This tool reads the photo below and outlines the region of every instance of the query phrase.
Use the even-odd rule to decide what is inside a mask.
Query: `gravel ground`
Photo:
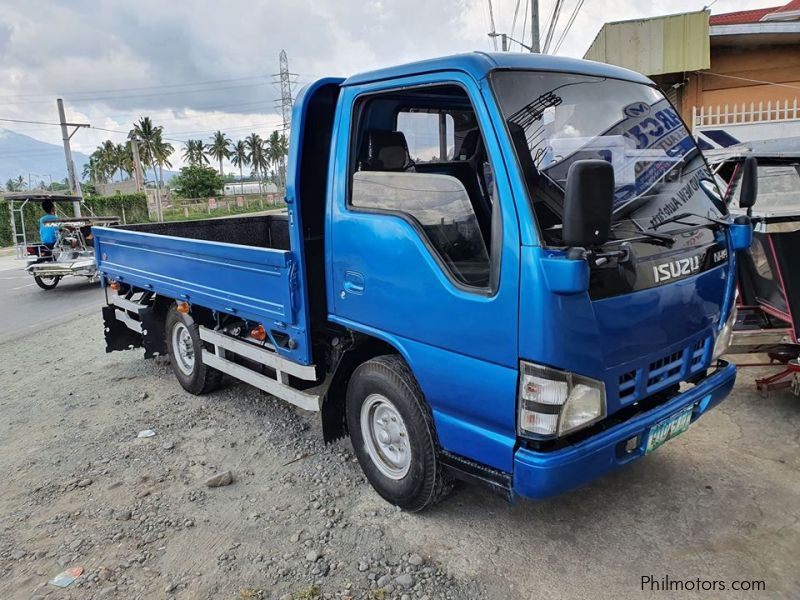
[[[795,559],[800,553],[800,401],[783,392],[762,399],[753,392],[751,374],[743,375],[732,398],[654,455],[587,488],[549,501],[510,504],[482,489],[460,485],[444,503],[423,514],[403,514],[380,499],[364,480],[347,440],[326,447],[316,418],[244,385],[232,385],[207,397],[192,397],[179,387],[166,360],[142,361],[140,350],[105,355],[99,316],[82,318],[4,345],[0,385],[0,598],[351,598],[413,600],[492,598],[620,598],[649,596],[640,591],[641,576],[723,580],[764,579],[769,598],[796,598],[800,583]],[[46,582],[69,567],[83,567],[83,575],[65,590]],[[230,471],[232,484],[208,488],[209,477],[227,481]],[[136,438],[146,428],[156,431],[152,438]],[[694,594],[698,597],[732,597],[736,595]]]

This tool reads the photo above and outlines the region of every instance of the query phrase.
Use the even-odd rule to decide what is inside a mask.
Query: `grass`
[[[294,592],[293,596],[293,600],[313,600],[320,597],[322,593],[320,588],[316,585],[312,585],[310,586]]]
[[[236,215],[244,215],[267,210],[281,209],[287,207],[283,202],[272,205],[265,204],[263,210],[260,206],[240,207],[231,207],[231,209],[221,208],[214,209],[210,211],[206,210],[190,210],[187,217],[181,208],[173,213],[171,208],[164,212],[164,222],[192,220],[195,220]]]

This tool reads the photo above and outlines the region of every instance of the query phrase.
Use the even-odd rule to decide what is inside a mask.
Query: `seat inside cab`
[[[406,90],[402,93],[384,95],[366,104],[362,115],[356,164],[356,171],[410,172],[446,175],[457,179],[467,193],[485,248],[491,248],[492,228],[492,213],[494,182],[476,115],[464,90],[457,86],[449,85],[415,90]]]

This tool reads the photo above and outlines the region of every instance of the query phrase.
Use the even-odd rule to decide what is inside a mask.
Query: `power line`
[[[490,24],[491,30],[490,32],[492,39],[494,50],[497,51],[497,40],[493,9],[492,0],[488,0],[489,13],[490,17]]]
[[[262,82],[255,84],[246,84],[234,86],[226,86],[193,90],[187,90],[169,91],[145,94],[132,94],[120,96],[93,96],[81,97],[63,96],[73,104],[78,104],[110,100],[122,100],[186,95],[189,94],[195,95],[204,93],[225,91],[258,87],[268,84],[270,82]],[[36,105],[49,104],[51,101],[40,101],[26,101],[6,102],[0,103],[0,106],[13,106],[21,104],[30,105]]]
[[[564,30],[558,40],[554,48],[553,52],[554,56],[557,53],[565,39],[582,7],[584,0],[578,0],[578,1],[566,25]]]
[[[701,74],[706,75],[710,75],[718,77],[734,79],[747,82],[780,87],[791,89],[800,89],[800,86],[796,86],[792,85],[747,78],[743,77],[718,73],[707,71],[700,71]]]
[[[7,118],[0,118],[0,121],[7,122],[21,123],[43,125],[51,125],[60,126],[60,123],[49,122],[30,120],[26,120]]]
[[[237,78],[191,82],[172,84],[162,84],[150,86],[123,88],[115,88],[96,90],[79,90],[68,92],[61,92],[63,96],[90,94],[103,94],[120,92],[139,91],[168,88],[193,86],[235,82],[266,78],[266,75],[252,76]],[[0,98],[25,97],[48,97],[54,95],[53,93],[33,93],[29,94],[23,93],[22,94],[0,95]]]
[[[556,0],[551,16],[544,43],[542,49],[542,54],[547,54],[555,31],[556,26],[560,16],[561,9],[563,4],[563,0]]]
[[[525,42],[525,36],[528,23],[528,11],[530,4],[527,0],[525,3],[525,10],[523,20],[523,26],[521,38],[523,45]]]
[[[514,11],[512,22],[510,33],[510,37],[514,37],[516,23],[518,15],[520,4],[520,0],[517,0]]]

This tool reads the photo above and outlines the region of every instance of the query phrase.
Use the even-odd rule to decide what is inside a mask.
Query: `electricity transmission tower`
[[[281,50],[279,55],[280,73],[273,75],[273,78],[277,78],[280,84],[280,89],[281,95],[280,104],[283,123],[284,135],[288,136],[291,123],[292,104],[293,100],[292,93],[292,78],[297,76],[289,71],[287,54],[285,50]]]

